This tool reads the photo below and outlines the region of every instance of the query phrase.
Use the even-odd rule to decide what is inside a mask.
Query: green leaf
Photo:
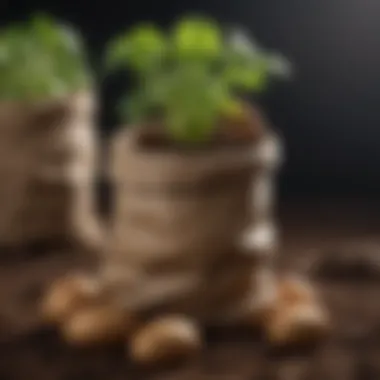
[[[111,70],[118,68],[123,65],[127,65],[128,60],[129,48],[129,44],[128,36],[123,35],[116,38],[111,42],[108,45],[106,53],[106,59],[105,63],[106,65],[106,69]]]
[[[230,36],[226,50],[226,63],[225,68],[222,74],[224,82],[233,89],[240,91],[251,92],[260,92],[266,89],[271,74],[270,67],[270,62],[268,56],[260,46],[245,33],[238,31],[234,31]]]
[[[237,90],[259,92],[265,90],[266,86],[268,82],[268,72],[266,67],[232,67],[228,68],[224,74],[224,79],[228,86]]]
[[[181,66],[174,74],[172,80],[169,84],[167,92],[166,107],[167,123],[169,132],[173,139],[176,140],[198,142],[208,139],[214,132],[217,125],[217,120],[220,113],[220,107],[225,96],[223,84],[216,78],[210,74],[206,67],[194,64],[194,65]]]
[[[223,45],[222,34],[217,24],[214,22],[205,18],[187,18],[180,21],[175,27],[173,33],[173,42],[176,55],[180,59],[192,59],[209,60],[217,57],[222,53]]]
[[[119,37],[110,43],[107,53],[106,63],[108,68],[112,69],[121,66],[130,67],[135,70],[148,70],[159,64],[163,57],[166,49],[166,42],[162,33],[156,28],[150,25],[141,25],[136,27],[130,32]]]
[[[233,54],[238,57],[251,60],[262,56],[262,50],[258,43],[250,36],[245,32],[238,29],[234,29],[229,35],[227,45],[227,49]]]
[[[157,79],[153,81],[147,82],[137,90],[136,90],[128,97],[124,97],[118,108],[123,121],[129,121],[133,123],[137,123],[145,121],[149,117],[165,106],[167,98],[167,86],[165,86],[165,82],[166,78],[162,76],[161,80]]]
[[[240,119],[245,116],[244,115],[244,107],[241,101],[231,95],[227,97],[226,96],[221,106],[221,113],[222,115],[235,120]]]
[[[179,109],[168,113],[165,121],[170,137],[175,141],[193,143],[201,143],[207,141],[214,131],[213,124],[214,119],[212,113],[205,114],[187,113]]]

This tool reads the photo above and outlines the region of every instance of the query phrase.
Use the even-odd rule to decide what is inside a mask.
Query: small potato
[[[329,326],[328,319],[326,314],[318,305],[300,304],[291,306],[282,310],[278,310],[268,323],[267,330],[267,334],[270,342],[277,346],[278,346],[308,343],[313,343],[318,341],[328,333]]]
[[[74,312],[87,304],[96,302],[100,297],[100,287],[95,278],[88,277],[82,274],[69,274],[53,283],[42,300],[41,309],[41,313],[44,320],[49,323],[62,323]]]
[[[152,365],[177,361],[185,358],[195,353],[200,349],[202,341],[200,332],[197,326],[190,320],[183,316],[167,316],[155,320],[149,323],[135,334],[131,342],[131,354],[133,359],[138,363]]]
[[[70,344],[78,346],[89,346],[103,344],[113,343],[118,341],[122,342],[125,338],[136,326],[136,321],[130,314],[118,308],[111,306],[90,306],[76,312],[63,324],[61,332],[65,340]]]
[[[282,346],[287,345],[309,343],[313,343],[325,336],[329,329],[329,320],[327,312],[320,303],[318,299],[315,291],[309,283],[303,280],[290,277],[279,282],[277,299],[268,315],[264,326],[268,337],[271,343]]]
[[[316,291],[310,283],[306,280],[294,275],[289,275],[279,280],[278,285],[278,292],[279,302],[288,305],[295,305],[301,303],[310,303],[317,302],[317,296]]]

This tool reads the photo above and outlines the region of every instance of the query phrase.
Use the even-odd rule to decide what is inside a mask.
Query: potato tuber
[[[131,344],[131,354],[134,360],[143,364],[157,364],[175,361],[185,358],[195,353],[201,346],[201,336],[197,326],[190,320],[183,316],[167,316],[155,320],[149,323],[134,335]]]

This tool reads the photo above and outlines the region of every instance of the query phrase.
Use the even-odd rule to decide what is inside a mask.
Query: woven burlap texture
[[[113,211],[107,247],[104,258],[103,275],[104,281],[116,289],[115,296],[124,306],[139,311],[161,310],[189,314],[204,320],[215,320],[222,315],[234,314],[233,310],[243,309],[244,299],[249,297],[251,305],[253,294],[263,294],[262,286],[267,286],[267,281],[257,281],[258,273],[270,270],[270,266],[257,260],[260,255],[256,246],[246,251],[239,249],[239,242],[246,231],[253,231],[263,221],[270,222],[272,216],[271,197],[263,200],[263,183],[268,186],[274,173],[273,155],[268,154],[268,147],[275,147],[273,134],[268,134],[256,143],[242,146],[179,153],[172,150],[147,150],[139,144],[139,128],[122,128],[113,138],[110,157],[110,172],[113,189]]]
[[[99,221],[95,212],[93,188],[96,174],[97,160],[97,139],[94,128],[95,102],[90,94],[76,94],[64,98],[35,102],[8,102],[4,101],[0,103],[0,206],[2,211],[0,215],[0,245],[26,245],[37,241],[78,239],[92,245],[101,233]]]

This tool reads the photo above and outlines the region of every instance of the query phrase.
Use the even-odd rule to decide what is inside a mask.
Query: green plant
[[[24,24],[14,24],[0,31],[0,99],[33,100],[53,96],[58,96],[85,88],[91,85],[91,75],[85,57],[81,36],[70,27],[59,23],[45,15],[36,15],[28,22]]]
[[[130,70],[137,81],[136,89],[121,104],[122,116],[131,118],[133,122],[139,123],[155,116],[161,119],[171,138],[177,141],[200,143],[209,139],[216,130],[218,119],[224,116],[232,116],[239,117],[243,112],[243,104],[239,95],[249,92],[260,92],[266,88],[271,76],[289,76],[289,64],[280,56],[267,53],[240,32],[236,32],[226,37],[216,22],[204,18],[190,17],[180,21],[169,34],[165,34],[153,25],[142,24],[119,36],[109,44],[106,56],[106,62],[109,70],[122,68]]]

